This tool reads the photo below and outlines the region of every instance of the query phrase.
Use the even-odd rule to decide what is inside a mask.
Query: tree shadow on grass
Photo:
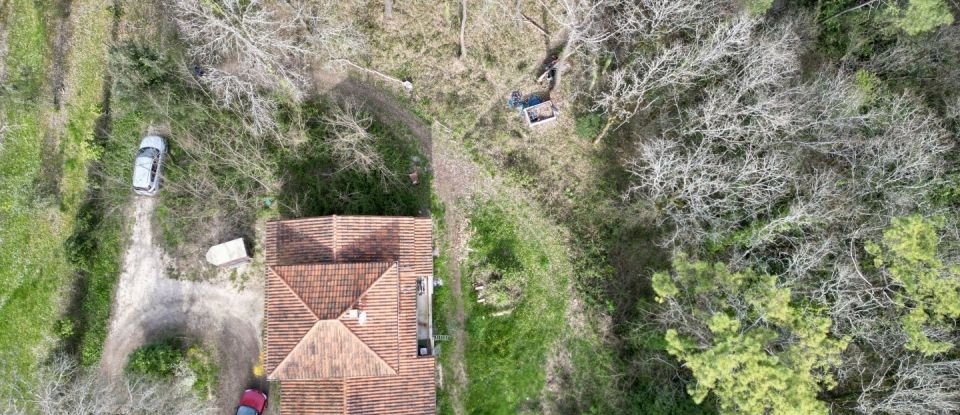
[[[385,177],[375,172],[366,173],[342,168],[331,153],[326,141],[330,137],[321,116],[329,105],[319,100],[304,103],[305,124],[308,141],[295,149],[281,154],[280,173],[283,184],[277,197],[282,217],[303,217],[339,214],[398,216],[429,216],[430,196],[430,178],[427,158],[419,152],[414,139],[403,129],[387,125],[375,118],[369,130],[376,138],[375,145],[393,176]],[[414,185],[408,175],[416,170],[419,182]]]

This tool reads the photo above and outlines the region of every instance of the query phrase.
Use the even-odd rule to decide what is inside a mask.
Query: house
[[[271,222],[267,224],[266,251],[266,295],[265,368],[268,380],[280,382],[280,415],[347,414],[432,414],[436,412],[435,373],[431,319],[432,273],[432,225],[430,218],[347,216],[331,216]]]

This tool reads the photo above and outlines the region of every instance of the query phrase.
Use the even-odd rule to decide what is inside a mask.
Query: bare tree
[[[249,0],[219,0],[215,1],[177,0],[174,4],[178,27],[190,46],[189,53],[204,66],[214,68],[200,79],[215,92],[224,104],[244,109],[250,114],[255,131],[262,132],[271,129],[274,123],[271,113],[276,104],[269,94],[283,94],[298,102],[308,85],[308,64],[313,60],[324,61],[349,55],[362,47],[361,36],[344,19],[336,19],[332,2]]]
[[[596,110],[606,113],[608,121],[597,138],[597,143],[613,127],[619,126],[632,116],[649,107],[662,89],[682,89],[698,77],[704,76],[722,67],[720,60],[727,54],[735,53],[758,20],[744,15],[732,20],[728,19],[734,9],[730,2],[697,0],[681,1],[658,0],[626,1],[560,0],[558,8],[544,6],[552,18],[565,32],[567,39],[565,50],[559,60],[561,69],[568,56],[579,55],[588,66],[587,72],[593,74],[587,91],[577,91],[593,96]],[[593,90],[598,78],[602,79],[600,90]],[[608,65],[612,68],[607,74],[600,74]]]
[[[931,213],[926,196],[944,169],[944,157],[951,149],[946,130],[936,114],[909,93],[867,96],[849,76],[841,73],[808,80],[798,74],[801,24],[786,18],[774,27],[752,24],[736,29],[738,17],[729,23],[694,32],[691,42],[666,46],[608,74],[603,90],[597,94],[597,106],[625,121],[641,113],[654,119],[641,129],[635,156],[625,166],[635,179],[626,195],[656,209],[660,222],[675,230],[663,242],[669,246],[699,249],[709,242],[723,246],[734,267],[777,271],[779,284],[791,288],[791,294],[828,309],[834,322],[833,333],[854,340],[838,370],[838,379],[863,391],[856,410],[868,413],[955,413],[957,391],[930,377],[940,376],[954,382],[953,374],[938,362],[921,360],[903,347],[908,340],[896,311],[898,286],[881,274],[860,269],[866,259],[862,242],[879,238],[891,218],[920,210]],[[669,304],[661,310],[662,318],[688,325],[691,320]],[[956,339],[955,333],[929,333],[943,340]],[[695,68],[686,69],[689,62],[702,63]],[[690,333],[708,334],[694,326]]]
[[[873,399],[877,395],[865,394],[860,397],[858,409],[864,413],[871,414],[877,413],[898,415],[919,414],[923,415],[930,414],[956,413],[960,412],[960,361],[951,361],[927,363],[921,362],[915,362],[901,366],[894,377],[895,384],[891,393],[883,394],[880,399]]]
[[[22,414],[36,413],[46,415],[68,415],[79,414],[102,415],[122,414],[137,415],[167,414],[176,415],[198,415],[214,413],[214,409],[199,401],[190,389],[178,384],[160,381],[126,377],[118,379],[109,378],[97,371],[78,367],[69,357],[57,356],[34,372],[32,385],[22,392],[20,401],[12,403],[9,408],[13,413]]]
[[[331,129],[328,143],[334,156],[338,161],[342,169],[354,170],[363,173],[375,173],[383,179],[393,179],[394,175],[375,146],[376,137],[368,131],[372,123],[371,117],[365,113],[355,104],[348,102],[333,109],[329,114],[324,116],[323,120]]]

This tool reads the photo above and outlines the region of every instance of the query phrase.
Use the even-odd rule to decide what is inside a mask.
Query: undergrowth
[[[332,138],[322,117],[329,109],[330,104],[320,99],[313,99],[304,103],[300,109],[305,125],[308,141],[295,148],[277,153],[283,185],[277,197],[284,207],[280,213],[285,216],[321,216],[335,214],[386,215],[399,216],[422,216],[430,202],[430,178],[426,159],[417,149],[415,139],[410,132],[396,125],[387,125],[374,118],[368,131],[376,138],[375,145],[377,151],[382,157],[392,176],[384,177],[374,172],[364,173],[342,168],[334,158],[327,143]],[[407,175],[416,170],[420,184],[413,184]]]

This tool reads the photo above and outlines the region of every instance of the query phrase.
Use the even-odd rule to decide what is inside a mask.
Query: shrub
[[[129,374],[143,375],[154,378],[177,378],[183,385],[189,385],[200,399],[213,399],[218,382],[219,367],[213,353],[199,344],[191,344],[185,343],[176,338],[168,338],[163,340],[145,345],[137,349],[130,355],[126,370]]]
[[[168,55],[157,51],[148,46],[135,42],[125,42],[111,48],[109,57],[110,69],[115,80],[115,86],[122,92],[137,94],[165,84],[171,81],[174,74],[174,62]]]
[[[201,398],[208,398],[213,396],[218,382],[218,378],[219,368],[214,358],[209,351],[198,345],[193,345],[187,349],[185,357],[186,367],[192,373],[194,380],[192,388]]]
[[[604,124],[605,120],[602,115],[593,113],[588,113],[575,117],[575,132],[579,137],[587,139],[593,139],[599,134]]]
[[[126,369],[130,374],[138,374],[161,378],[173,376],[176,372],[177,367],[183,359],[182,344],[178,339],[170,338],[142,346],[136,350],[130,355]]]

